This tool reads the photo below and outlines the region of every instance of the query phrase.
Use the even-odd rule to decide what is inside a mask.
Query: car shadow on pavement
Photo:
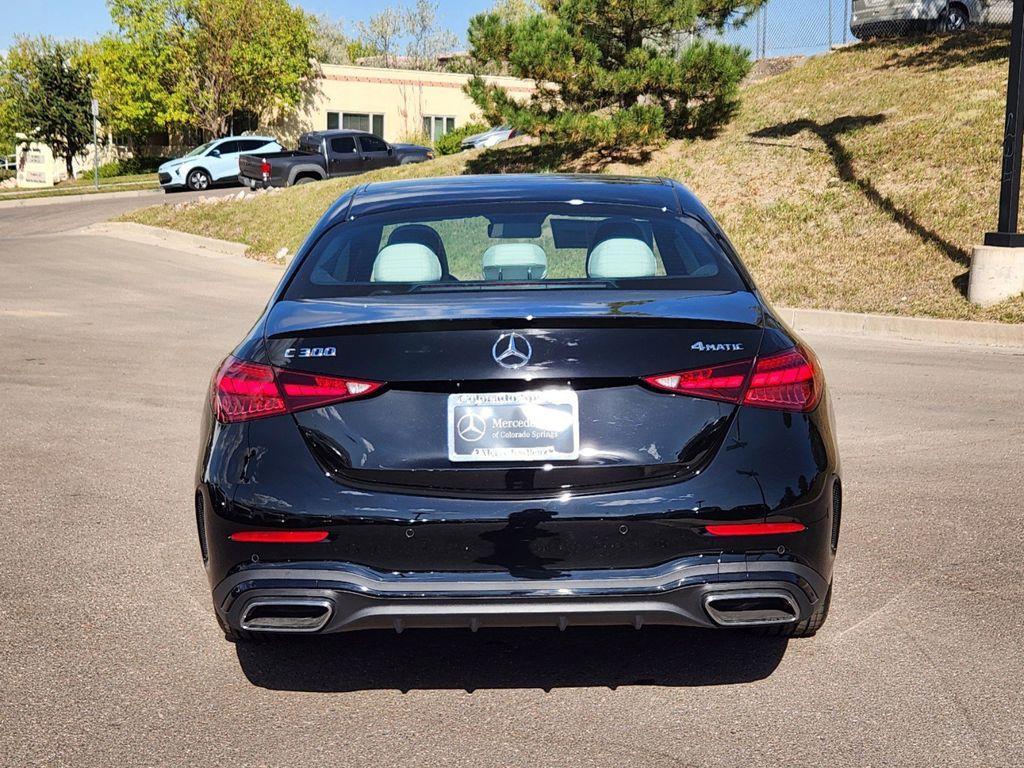
[[[236,644],[236,651],[242,670],[252,684],[268,689],[313,692],[345,692],[382,689],[402,690],[445,689],[472,691],[481,689],[586,687],[655,686],[701,686],[745,683],[769,677],[782,660],[788,640],[781,638],[764,637],[744,632],[670,628],[570,628],[561,633],[556,629],[484,629],[475,634],[465,630],[408,630],[403,633],[368,631],[313,637],[276,637],[268,642]]]

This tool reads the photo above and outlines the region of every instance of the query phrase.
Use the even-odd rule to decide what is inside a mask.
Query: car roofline
[[[356,216],[361,216],[420,207],[436,207],[440,205],[482,200],[492,197],[500,198],[504,192],[514,193],[517,201],[539,203],[573,199],[573,187],[590,185],[589,194],[580,193],[579,198],[593,204],[623,205],[641,208],[672,210],[679,214],[690,213],[702,218],[703,208],[691,211],[680,205],[680,198],[675,190],[676,182],[662,177],[632,176],[617,176],[602,174],[501,174],[434,177],[365,183],[349,193],[347,210]],[[619,187],[639,187],[649,190],[639,199],[613,192]],[[325,216],[320,225],[327,226],[336,222],[340,206],[335,205]],[[439,188],[444,190],[443,198],[438,195]]]

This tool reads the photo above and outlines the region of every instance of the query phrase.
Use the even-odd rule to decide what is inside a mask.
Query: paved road
[[[118,240],[64,234],[36,226],[38,234],[0,242],[0,392],[0,763],[11,766],[232,765],[703,766],[1003,766],[1024,764],[1024,578],[1022,529],[1024,356],[973,349],[814,337],[836,395],[847,495],[833,616],[816,639],[789,642],[682,630],[553,630],[374,633],[237,648],[222,640],[213,620],[195,538],[191,488],[200,403],[213,366],[256,317],[277,274],[270,266],[138,247]],[[82,208],[69,215],[78,222],[104,212]],[[0,229],[7,231],[13,211],[0,211]]]
[[[148,194],[144,196],[123,197],[113,194],[97,193],[82,201],[64,201],[56,202],[56,198],[43,198],[25,201],[22,205],[2,204],[6,201],[0,201],[0,238],[5,240],[10,238],[69,231],[93,223],[107,220],[134,209],[164,203],[174,204],[194,200],[201,197],[220,196],[238,193],[241,189],[237,187],[220,187],[204,192],[181,192]]]

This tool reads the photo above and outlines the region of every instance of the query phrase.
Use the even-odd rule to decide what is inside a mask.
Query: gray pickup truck
[[[372,134],[351,130],[329,130],[302,134],[299,138],[297,150],[254,155],[242,155],[239,160],[239,182],[251,188],[280,187],[306,183],[339,176],[356,174],[380,168],[424,161],[434,158],[434,152],[426,147],[408,144],[391,144]]]

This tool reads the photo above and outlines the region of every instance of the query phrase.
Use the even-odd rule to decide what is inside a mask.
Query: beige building
[[[321,64],[321,75],[306,102],[294,117],[278,127],[282,139],[291,140],[304,131],[344,128],[370,131],[392,142],[416,139],[424,135],[433,140],[453,129],[481,119],[477,108],[463,90],[470,75],[405,69]],[[502,86],[514,97],[526,98],[533,90],[533,82],[510,77],[486,77],[488,81]]]

